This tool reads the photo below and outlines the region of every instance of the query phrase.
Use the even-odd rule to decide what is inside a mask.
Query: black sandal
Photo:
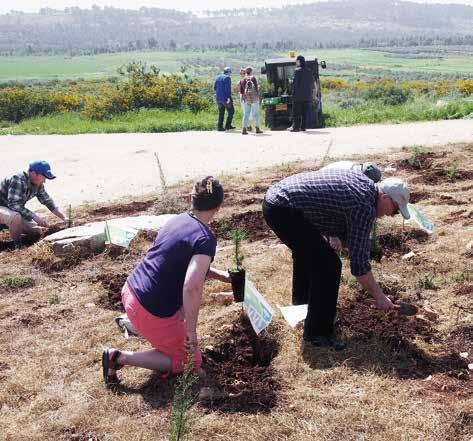
[[[119,355],[120,357],[121,352],[116,349],[104,348],[102,352],[102,365],[103,375],[104,381],[106,386],[119,385],[120,381],[116,374],[109,375],[108,373],[109,369],[115,370],[119,370],[124,366],[117,362]]]

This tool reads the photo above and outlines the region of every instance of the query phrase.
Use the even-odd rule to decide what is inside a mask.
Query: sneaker
[[[304,132],[307,130],[304,128],[302,128],[299,130]]]
[[[126,313],[119,315],[115,320],[115,321],[120,330],[124,333],[125,337],[125,338],[129,338],[130,334],[132,336],[140,336],[139,332],[135,329],[128,318]]]
[[[256,127],[256,134],[261,134],[264,132],[258,127]]]
[[[247,129],[250,133],[252,131],[252,127],[250,124],[247,128]],[[258,131],[258,128],[257,129]]]
[[[235,128],[237,127],[233,126],[229,125],[231,126],[226,127],[226,130],[230,130],[237,129]]]
[[[314,336],[316,337],[308,338],[304,337],[304,340],[317,347],[325,347],[332,348],[336,351],[340,351],[346,348],[346,343],[333,337],[319,336]]]
[[[289,132],[299,132],[300,130],[296,128],[291,127],[287,129]]]
[[[244,128],[243,127],[242,132],[243,135],[247,135],[248,133],[246,128]]]
[[[223,132],[226,130],[222,127],[223,128],[219,128],[216,130]]]

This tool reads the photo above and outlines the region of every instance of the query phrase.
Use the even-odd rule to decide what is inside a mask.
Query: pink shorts
[[[132,324],[140,333],[154,348],[171,358],[172,364],[172,374],[179,374],[183,372],[188,358],[188,354],[185,348],[186,329],[182,311],[181,309],[171,317],[161,318],[154,315],[147,311],[139,302],[129,284],[126,281],[122,289],[122,302],[129,319]],[[202,355],[199,347],[197,347],[195,352],[194,361],[194,369],[200,368],[202,361]]]

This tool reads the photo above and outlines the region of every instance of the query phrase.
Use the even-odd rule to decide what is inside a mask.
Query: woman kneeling
[[[154,349],[138,352],[121,351],[117,349],[104,349],[102,355],[103,376],[107,385],[119,383],[116,371],[127,365],[151,369],[167,375],[173,375],[183,373],[189,354],[193,354],[194,367],[196,371],[200,370],[202,359],[196,330],[204,282],[207,277],[230,283],[229,273],[209,267],[216,253],[216,239],[208,225],[218,211],[223,201],[224,192],[220,183],[212,177],[208,177],[196,183],[191,195],[192,208],[189,212],[183,213],[168,222],[160,231],[153,245],[145,257],[129,276],[122,290],[122,301],[130,322],[144,338],[150,342]]]

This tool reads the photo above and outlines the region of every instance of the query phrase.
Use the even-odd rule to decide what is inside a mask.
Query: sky
[[[311,3],[318,0],[245,0],[237,2],[225,2],[221,0],[119,0],[0,0],[0,13],[5,13],[11,10],[30,12],[37,12],[40,8],[45,7],[56,9],[64,9],[65,7],[76,6],[83,8],[89,8],[95,4],[99,6],[113,6],[117,8],[137,9],[142,6],[196,11],[208,9],[221,9],[226,7],[248,7],[267,6],[276,7],[290,4]],[[459,3],[473,6],[473,0],[412,0],[421,3]]]

